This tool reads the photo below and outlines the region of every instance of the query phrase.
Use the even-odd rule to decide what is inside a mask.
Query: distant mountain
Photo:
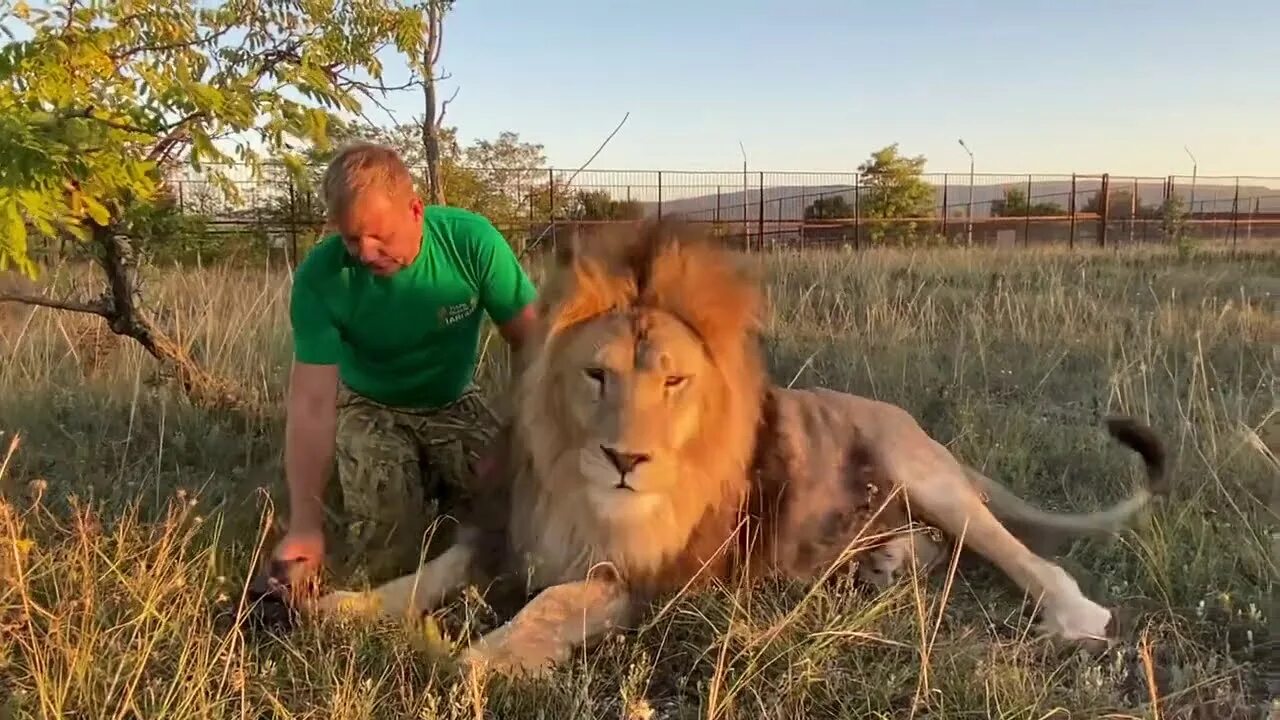
[[[747,219],[752,222],[759,218],[759,189],[750,187],[745,193],[740,190],[663,200],[663,213],[685,214],[698,219],[713,219],[719,207],[719,217],[727,221],[742,220],[745,201]],[[820,197],[842,195],[852,205],[854,197],[854,185],[787,185],[764,187],[765,220],[798,220],[803,218],[804,209]],[[1280,189],[1258,185],[1241,185],[1239,191],[1239,211],[1245,215],[1256,208],[1260,212],[1280,212]],[[1230,212],[1235,191],[1234,185],[1198,183],[1195,194],[1197,212]],[[1002,199],[1007,188],[1014,187],[1026,191],[1027,183],[1014,181],[1003,184],[990,184],[975,184],[973,189],[974,217],[989,216],[992,201]],[[1053,181],[1031,182],[1032,203],[1052,202],[1067,210],[1071,191],[1071,181]],[[949,215],[963,214],[969,200],[969,187],[963,175],[947,184],[946,203]],[[1164,188],[1163,183],[1147,181],[1137,183],[1137,195],[1141,205],[1158,206],[1163,202]],[[1082,208],[1102,186],[1098,178],[1076,181],[1076,208]],[[1133,181],[1111,180],[1110,187],[1112,194],[1123,191],[1133,193]],[[1189,203],[1191,192],[1190,184],[1185,182],[1175,187],[1175,193]],[[935,184],[934,211],[943,206],[943,187]],[[658,202],[644,202],[647,214],[657,214]]]

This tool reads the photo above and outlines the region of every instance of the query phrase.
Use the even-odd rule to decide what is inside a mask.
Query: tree
[[[1188,214],[1187,207],[1180,195],[1170,194],[1157,209],[1161,230],[1169,241],[1182,246],[1186,239],[1188,228]]]
[[[502,195],[513,199],[525,196],[529,190],[540,185],[546,177],[546,172],[542,170],[546,165],[545,150],[542,144],[522,141],[517,132],[503,130],[495,140],[477,140],[463,151],[464,162],[478,173],[480,182]]]
[[[263,152],[281,156],[292,173],[302,173],[301,157],[289,148],[300,139],[324,148],[331,127],[345,123],[340,113],[359,114],[363,103],[386,92],[378,52],[390,46],[407,56],[411,70],[420,75],[425,33],[423,8],[384,0],[359,0],[338,4],[300,0],[277,0],[265,6],[254,0],[231,0],[215,7],[147,0],[88,3],[69,0],[63,6],[36,9],[19,0],[7,15],[25,25],[26,40],[14,40],[0,49],[0,155],[7,159],[0,173],[1,266],[14,265],[33,278],[38,272],[28,253],[28,227],[45,238],[64,232],[88,243],[107,279],[107,290],[97,299],[56,299],[32,295],[0,295],[0,299],[100,315],[114,332],[131,337],[174,371],[192,401],[222,405],[237,403],[229,385],[209,375],[144,311],[135,274],[136,256],[129,212],[162,196],[167,173],[180,162],[202,171],[228,195],[236,196],[235,187],[217,166],[234,158],[258,170]]]
[[[634,200],[616,200],[605,190],[583,190],[573,192],[571,203],[571,208],[568,212],[569,218],[573,220],[602,221],[628,221],[641,219],[644,215],[644,207],[641,202]]]
[[[474,183],[469,200],[472,209],[485,215],[500,226],[518,224],[522,218],[537,218],[564,217],[570,198],[567,187],[561,179],[553,177],[547,168],[543,144],[522,141],[517,132],[503,130],[495,140],[477,140],[463,150],[462,161],[473,176]]]
[[[991,206],[991,212],[993,216],[1013,217],[1062,215],[1066,212],[1057,204],[1050,202],[1038,202],[1030,205],[1025,191],[1022,187],[1010,187],[1005,190],[1003,198],[992,201]]]
[[[449,100],[443,101],[437,111],[436,70],[442,45],[443,25],[443,16],[452,6],[452,0],[427,0],[426,15],[427,38],[422,51],[422,83],[424,99],[424,116],[420,125],[426,164],[426,187],[428,200],[434,204],[444,204],[445,198],[441,181],[441,166],[440,137],[445,113]]]
[[[429,152],[422,140],[422,129],[425,119],[416,119],[412,121],[387,127],[364,123],[351,123],[341,128],[331,129],[325,146],[313,145],[303,153],[307,169],[298,179],[305,184],[298,190],[314,193],[325,167],[339,148],[345,144],[356,140],[378,143],[394,149],[413,174],[418,191],[430,201],[431,187]],[[456,129],[451,127],[439,127],[436,134],[436,182],[443,194],[453,182],[459,182],[457,175],[465,170],[460,167],[461,153],[456,140]]]
[[[900,155],[897,142],[873,152],[870,159],[859,166],[858,171],[861,175],[861,193],[859,199],[859,214],[867,223],[868,235],[872,242],[883,242],[891,228],[901,241],[914,241],[917,231],[917,222],[883,222],[898,219],[932,216],[935,195],[933,187],[921,177],[926,160],[923,155],[908,157]]]
[[[1109,190],[1108,194],[1109,198],[1107,212],[1108,218],[1114,220],[1129,219],[1134,217],[1141,218],[1155,218],[1160,216],[1160,208],[1145,205],[1140,202],[1134,203],[1132,190],[1121,187]],[[1101,205],[1101,190],[1092,194],[1082,208],[1082,212],[1100,214],[1102,210]]]
[[[565,217],[573,197],[561,179],[555,178],[555,192],[548,191],[549,176],[542,144],[522,141],[517,132],[505,131],[493,140],[480,139],[463,149],[458,143],[456,127],[439,127],[439,159],[438,182],[449,204],[483,214],[498,226],[508,231],[533,217],[548,218],[551,214],[550,202],[554,198],[560,218]],[[304,153],[310,170],[306,177],[307,191],[313,198],[316,181],[336,148],[351,140],[365,140],[386,145],[396,150],[414,174],[420,192],[427,196],[430,186],[427,151],[421,140],[422,118],[389,127],[353,123],[330,132],[329,141],[324,147],[312,147]]]
[[[805,209],[804,216],[806,220],[819,220],[853,218],[856,214],[856,208],[841,195],[819,197]]]

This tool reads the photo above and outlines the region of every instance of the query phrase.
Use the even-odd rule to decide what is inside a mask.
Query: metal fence
[[[1119,176],[1108,174],[925,174],[907,179],[856,173],[591,170],[576,171],[551,168],[462,168],[473,175],[472,196],[457,196],[446,175],[446,201],[485,213],[517,247],[525,247],[532,238],[553,246],[575,225],[628,221],[640,217],[676,215],[710,225],[728,241],[750,250],[890,244],[960,244],[1014,246],[1168,243],[1184,238],[1235,245],[1280,240],[1280,177]],[[215,168],[235,194],[229,199],[209,177],[186,171],[171,178],[170,187],[180,212],[203,217],[205,232],[224,236],[231,233],[281,249],[296,259],[324,228],[323,208],[313,188],[296,185],[281,168],[270,166],[251,175],[246,168]]]

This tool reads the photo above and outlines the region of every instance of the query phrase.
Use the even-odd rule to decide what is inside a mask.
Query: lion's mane
[[[587,572],[594,563],[608,561],[633,587],[662,591],[683,583],[703,568],[724,565],[737,549],[723,546],[733,535],[750,492],[750,476],[768,380],[758,337],[765,304],[759,283],[740,260],[688,224],[668,219],[574,238],[571,247],[560,253],[540,298],[540,326],[517,365],[518,373],[508,472],[513,474],[507,531],[511,550],[539,558],[545,582],[554,582]],[[589,329],[592,322],[610,313],[624,313],[638,309],[657,310],[678,318],[701,340],[715,370],[716,382],[700,398],[707,421],[679,461],[686,482],[668,497],[673,510],[664,522],[626,528],[599,520],[549,469],[554,456],[582,442],[571,435],[552,369],[565,360],[566,334]]]

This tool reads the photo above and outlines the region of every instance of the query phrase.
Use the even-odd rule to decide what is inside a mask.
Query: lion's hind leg
[[[1111,612],[1085,596],[1074,579],[1059,566],[1035,554],[1000,523],[967,480],[963,468],[943,446],[925,437],[930,452],[902,458],[885,458],[896,465],[889,470],[905,492],[911,510],[996,566],[1035,601],[1041,604],[1042,614],[1041,631],[1071,640],[1106,639],[1112,617]]]
[[[379,615],[397,618],[415,618],[438,607],[450,595],[462,588],[471,579],[476,551],[470,542],[459,542],[415,571],[377,586],[366,592],[333,591],[316,600],[316,610],[328,613],[342,611],[365,615]]]

